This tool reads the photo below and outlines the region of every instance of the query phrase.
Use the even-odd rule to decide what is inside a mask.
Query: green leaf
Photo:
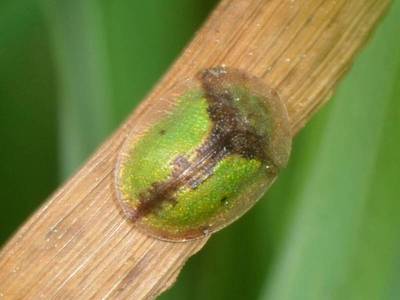
[[[57,109],[55,101],[56,91],[53,66],[50,57],[50,51],[46,33],[47,29],[41,15],[40,8],[35,1],[20,0],[22,1],[4,0],[0,4],[0,134],[1,138],[0,147],[0,181],[1,191],[0,212],[0,244],[7,238],[56,187],[58,183],[57,172],[57,122],[55,113]]]
[[[105,137],[112,129],[112,111],[111,88],[109,84],[108,64],[106,50],[106,44],[101,11],[98,1],[94,0],[83,1],[79,0],[59,1],[47,0],[42,4],[48,20],[58,70],[59,92],[59,124],[61,171],[64,178],[72,173]]]
[[[307,172],[302,175],[307,179],[298,191],[295,207],[282,244],[261,295],[261,299],[394,299],[400,292],[398,272],[399,264],[400,236],[395,228],[400,228],[400,211],[398,178],[400,169],[399,109],[400,53],[398,40],[390,38],[396,35],[400,6],[397,1],[390,14],[381,26],[372,42],[358,59],[352,71],[340,87],[337,95],[333,101],[329,117],[320,146],[308,150],[313,152],[313,159]]]

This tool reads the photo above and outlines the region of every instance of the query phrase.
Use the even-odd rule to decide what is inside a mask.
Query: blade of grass
[[[393,101],[399,95],[393,92],[398,82],[397,77],[400,66],[399,42],[391,37],[395,36],[397,31],[396,24],[400,9],[400,4],[396,3],[371,44],[359,59],[351,73],[341,87],[333,105],[321,147],[313,151],[314,159],[311,170],[303,175],[308,179],[298,193],[297,205],[284,242],[272,273],[267,279],[261,298],[278,300],[287,299],[387,299],[388,294],[396,295],[393,289],[400,289],[394,283],[396,279],[395,272],[399,262],[398,253],[399,239],[393,231],[399,225],[398,216],[399,209],[398,198],[399,187],[393,184],[399,169],[398,162],[399,138],[395,139],[395,134],[399,127],[399,118],[394,116]],[[390,157],[392,163],[387,162]]]
[[[19,45],[25,42],[24,34],[26,34],[36,25],[41,22],[40,15],[40,9],[35,1],[21,0],[22,1],[4,0],[0,2],[0,48],[4,47],[10,43],[16,43]]]
[[[342,299],[398,299],[400,292],[400,273],[400,239],[399,235],[400,221],[399,215],[400,211],[400,203],[399,199],[400,191],[399,179],[400,161],[400,84],[400,67],[396,84],[396,90],[390,98],[389,106],[385,114],[385,120],[378,150],[377,158],[374,168],[374,177],[368,190],[369,194],[367,197],[357,241],[357,246],[352,255],[344,293]]]
[[[59,184],[55,175],[57,171],[57,151],[55,87],[54,72],[52,62],[49,58],[49,47],[45,24],[39,7],[35,1],[8,1],[0,2],[0,134],[1,138],[0,147],[0,181],[2,201],[0,201],[0,246],[9,236],[49,194]]]
[[[111,130],[112,119],[111,92],[108,76],[108,66],[102,16],[98,1],[94,0],[82,1],[78,0],[64,1],[46,1],[42,2],[48,19],[58,68],[60,87],[60,100],[58,113],[60,128],[59,132],[60,140],[61,174],[64,179],[74,171],[77,167],[105,137]]]

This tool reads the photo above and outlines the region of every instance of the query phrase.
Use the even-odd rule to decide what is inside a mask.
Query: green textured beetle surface
[[[261,81],[237,70],[223,67],[217,67],[200,71],[194,80],[194,84],[174,99],[174,106],[159,119],[140,134],[130,134],[121,152],[116,171],[116,183],[119,202],[127,216],[136,223],[139,229],[162,240],[182,241],[198,238],[225,227],[246,212],[262,195],[275,179],[280,169],[286,165],[289,157],[291,145],[291,137],[286,109],[275,92],[263,85]]]

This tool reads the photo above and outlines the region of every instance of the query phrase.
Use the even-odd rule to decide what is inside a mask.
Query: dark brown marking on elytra
[[[218,162],[228,155],[236,154],[249,159],[257,159],[264,162],[276,169],[272,161],[268,157],[265,151],[266,137],[257,134],[255,129],[246,121],[235,106],[233,97],[231,93],[221,81],[221,78],[225,77],[226,71],[222,68],[208,69],[198,74],[198,78],[200,82],[206,98],[208,102],[208,112],[213,125],[210,135],[196,151],[195,157],[191,160],[184,156],[178,156],[172,164],[173,170],[169,179],[162,182],[155,182],[150,188],[139,195],[139,204],[135,213],[134,219],[139,218],[157,210],[163,202],[176,202],[175,195],[178,190],[183,187],[195,189],[212,175],[214,169]]]
[[[223,196],[220,201],[222,205],[227,205],[228,203],[228,197],[227,196]]]

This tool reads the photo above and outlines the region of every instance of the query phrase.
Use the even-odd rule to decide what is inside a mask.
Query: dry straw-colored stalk
[[[0,298],[11,299],[88,299],[92,298],[143,299],[153,298],[171,285],[187,259],[202,248],[207,239],[183,243],[172,243],[156,240],[138,232],[132,224],[124,218],[115,202],[115,193],[113,185],[113,173],[119,149],[138,116],[151,110],[162,109],[166,102],[162,97],[183,78],[190,77],[202,69],[223,64],[227,66],[241,69],[264,80],[269,86],[276,88],[287,105],[294,135],[304,126],[321,105],[329,99],[338,81],[349,68],[355,55],[367,39],[377,22],[387,9],[390,0],[224,0],[218,6],[187,48],[162,80],[139,108],[68,182],[62,187],[36,212],[5,246],[0,255]]]

